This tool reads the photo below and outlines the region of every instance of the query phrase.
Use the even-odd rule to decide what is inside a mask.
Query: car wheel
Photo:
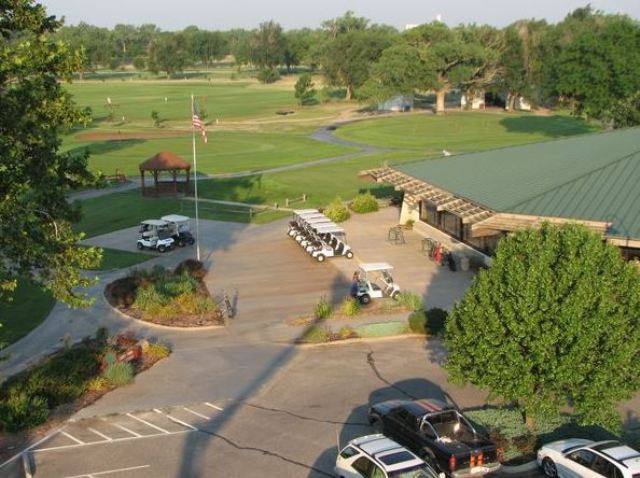
[[[371,300],[370,296],[367,294],[365,294],[359,297],[359,299],[360,303],[364,305],[369,304]]]
[[[352,259],[354,256],[353,252],[352,251],[348,251],[346,254],[346,258],[348,259]]]
[[[384,434],[384,425],[382,420],[380,416],[376,415],[372,415],[370,419],[370,424],[372,427],[375,433]]]
[[[325,256],[323,254],[319,254],[317,257],[317,261],[319,262],[323,262],[325,260]]]
[[[558,476],[557,472],[557,468],[553,460],[547,457],[543,459],[542,464],[542,469],[545,475],[549,478],[555,478]]]
[[[167,246],[162,245],[158,246],[158,250],[160,253],[164,253],[166,251],[166,247]]]
[[[186,244],[183,240],[179,240],[177,243],[178,246],[182,248],[186,246]]]
[[[192,246],[193,245],[195,244],[195,240],[193,237],[189,239],[188,244]]]
[[[396,290],[392,293],[391,297],[393,300],[397,300],[398,296],[399,296],[400,292]]]
[[[142,243],[140,242],[138,242],[137,245],[137,249],[139,250],[143,250],[144,247]]]

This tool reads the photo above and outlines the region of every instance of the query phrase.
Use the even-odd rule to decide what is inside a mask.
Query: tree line
[[[555,25],[542,20],[520,20],[502,29],[486,25],[462,24],[452,27],[436,21],[401,32],[391,26],[375,24],[350,12],[322,23],[320,28],[308,28],[286,31],[273,19],[252,30],[207,31],[193,26],[174,32],[162,31],[155,25],[117,25],[111,30],[82,23],[61,28],[54,35],[76,48],[84,50],[83,72],[107,66],[114,69],[127,65],[170,75],[189,67],[208,67],[225,58],[232,58],[237,67],[252,66],[259,69],[258,78],[265,82],[277,81],[281,71],[302,65],[322,73],[328,86],[344,88],[346,100],[378,101],[400,94],[436,92],[436,112],[444,111],[446,93],[454,89],[462,91],[469,99],[481,91],[503,96],[507,107],[513,109],[519,97],[534,105],[563,104],[576,114],[600,120],[615,127],[640,124],[640,23],[625,15],[605,14],[588,6],[575,10]]]

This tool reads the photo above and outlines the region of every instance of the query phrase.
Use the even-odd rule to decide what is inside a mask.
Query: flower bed
[[[105,296],[111,305],[133,318],[166,326],[185,327],[199,327],[225,324],[218,304],[211,296],[203,280],[207,272],[200,261],[188,260],[178,265],[174,271],[170,271],[160,266],[156,266],[149,270],[138,270],[125,277],[108,284],[105,290]]]
[[[77,344],[58,351],[31,368],[10,378],[0,386],[0,431],[7,443],[19,444],[43,432],[95,401],[108,392],[131,381],[135,375],[149,368],[170,354],[170,350],[164,346],[137,339],[131,335],[108,337],[106,329],[100,329],[94,338],[87,338]]]

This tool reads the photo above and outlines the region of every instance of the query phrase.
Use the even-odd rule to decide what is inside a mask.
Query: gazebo
[[[173,153],[164,151],[158,153],[139,165],[141,180],[141,190],[143,195],[176,195],[179,193],[189,194],[190,170],[192,165]],[[145,172],[152,172],[154,182],[153,187],[145,187]],[[178,181],[178,173],[184,171],[186,177],[184,181]],[[163,179],[159,176],[165,172],[171,174],[171,179]]]

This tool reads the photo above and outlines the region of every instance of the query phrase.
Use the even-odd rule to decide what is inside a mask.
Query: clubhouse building
[[[491,253],[500,238],[509,232],[546,223],[581,223],[619,247],[628,259],[640,257],[640,128],[630,128],[480,152],[463,154],[437,159],[429,159],[362,172],[378,181],[392,184],[404,193],[400,222],[414,219],[416,228],[427,235],[430,227],[438,229],[452,238],[485,253]]]

